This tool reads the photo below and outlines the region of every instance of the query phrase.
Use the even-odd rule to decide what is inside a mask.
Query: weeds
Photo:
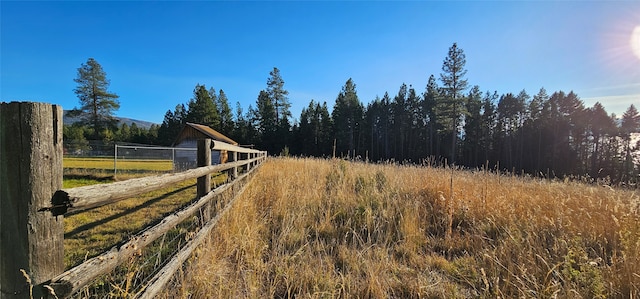
[[[637,193],[569,182],[552,182],[480,172],[455,171],[452,178],[450,169],[353,163],[326,160],[279,158],[265,162],[234,209],[229,212],[189,264],[179,287],[167,291],[164,297],[195,298],[261,297],[362,298],[465,298],[469,297],[536,298],[627,298],[640,296],[640,228]]]

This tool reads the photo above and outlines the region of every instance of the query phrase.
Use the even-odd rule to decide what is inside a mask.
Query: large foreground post
[[[40,285],[64,271],[63,235],[63,216],[56,217],[40,209],[50,206],[52,195],[62,187],[63,165],[62,167],[63,149],[62,107],[56,105],[26,102],[0,103],[0,294],[0,298],[44,298]],[[29,276],[23,276],[21,269]]]

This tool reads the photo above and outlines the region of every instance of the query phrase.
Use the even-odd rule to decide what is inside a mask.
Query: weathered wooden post
[[[233,179],[236,179],[238,176],[238,168],[237,166],[233,168],[232,175]],[[238,161],[238,153],[239,152],[235,151],[233,153],[233,161],[236,162]]]
[[[200,167],[207,166],[211,165],[211,139],[198,139],[197,144],[197,166]],[[197,196],[201,197],[205,195],[211,191],[211,174],[206,175],[198,178],[197,181]]]
[[[41,285],[64,271],[64,256],[63,241],[64,229],[62,216],[54,217],[50,212],[41,210],[50,205],[53,193],[62,188],[63,166],[63,146],[62,107],[50,104],[26,102],[0,103],[0,291],[0,298],[37,298],[46,297]],[[22,275],[20,270],[24,270],[28,277]]]

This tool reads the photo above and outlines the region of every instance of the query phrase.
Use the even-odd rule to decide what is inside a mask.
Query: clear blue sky
[[[621,114],[631,104],[640,105],[640,53],[634,55],[630,41],[634,30],[640,36],[640,1],[523,1],[361,2],[220,2],[214,1],[192,2],[19,2],[1,1],[0,101],[27,100],[60,104],[67,110],[79,105],[73,90],[78,67],[91,56],[101,64],[111,82],[110,90],[120,96],[121,107],[116,115],[161,123],[166,111],[189,100],[196,83],[224,90],[234,108],[238,100],[245,111],[265,86],[272,67],[280,68],[290,99],[294,118],[299,118],[301,109],[312,99],[332,105],[341,88],[348,78],[353,78],[361,101],[365,104],[387,92],[394,96],[403,82],[423,92],[429,75],[434,74],[438,78],[449,47],[456,41],[466,54],[469,85],[479,85],[480,90],[517,93],[524,88],[532,96],[543,86],[550,95],[554,90],[573,91],[589,106],[600,100],[609,113]]]

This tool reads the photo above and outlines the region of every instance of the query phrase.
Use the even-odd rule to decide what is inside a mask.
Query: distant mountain
[[[125,123],[130,126],[134,123],[139,127],[142,128],[148,129],[153,125],[156,123],[145,121],[139,120],[123,117],[116,117],[118,116],[114,117],[118,120],[118,126],[119,126],[123,123]],[[70,110],[65,110],[64,112],[63,123],[66,124],[73,124],[80,121],[80,117],[71,117],[67,115],[69,111]]]

